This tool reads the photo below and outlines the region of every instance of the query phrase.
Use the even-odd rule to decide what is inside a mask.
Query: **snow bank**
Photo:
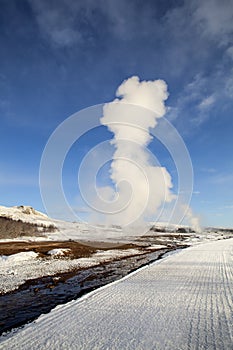
[[[94,255],[97,258],[108,258],[112,259],[113,256],[117,256],[119,258],[123,257],[136,255],[141,254],[142,254],[146,253],[137,249],[127,249],[123,250],[113,249],[115,250],[111,250],[103,251],[101,250],[96,252]]]
[[[47,252],[48,255],[56,257],[57,256],[63,256],[70,252],[71,250],[68,248],[56,248],[58,249],[53,249]]]
[[[0,261],[1,263],[10,264],[16,264],[23,261],[34,259],[38,257],[38,253],[36,253],[32,251],[28,251],[26,252],[22,252],[14,254],[7,256],[3,256],[5,255],[0,256]]]
[[[156,245],[152,245],[146,248],[148,250],[158,250],[167,248],[167,246],[166,245],[162,245],[154,244]]]

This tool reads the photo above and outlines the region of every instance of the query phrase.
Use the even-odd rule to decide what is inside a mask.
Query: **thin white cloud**
[[[229,174],[221,174],[214,177],[213,176],[212,182],[216,184],[218,184],[233,185],[233,174],[231,173]]]
[[[213,95],[206,97],[200,102],[198,107],[199,107],[200,110],[203,110],[208,108],[214,104],[215,103],[215,99],[214,95]]]
[[[106,32],[110,31],[114,35],[118,37],[122,40],[129,40],[140,35],[148,34],[148,31],[151,30],[151,25],[157,26],[157,21],[154,20],[151,6],[145,4],[140,9],[140,16],[138,16],[138,5],[133,2],[128,2],[120,0],[116,1],[94,0],[81,0],[77,1],[67,0],[58,0],[54,2],[50,0],[28,0],[33,10],[40,29],[44,36],[54,45],[58,47],[70,47],[81,44],[87,40],[89,40],[98,32],[99,24],[96,19],[99,15],[102,20],[101,26],[105,26]]]
[[[216,173],[216,169],[214,168],[201,168],[202,173],[203,172],[210,173]]]
[[[233,209],[233,205],[227,205],[223,207],[225,208],[223,209]]]
[[[209,83],[207,78],[200,74],[197,74],[184,88],[181,92],[178,98],[175,106],[170,106],[167,110],[167,116],[170,120],[174,120],[180,118],[189,116],[189,120],[191,124],[196,126],[201,124],[209,118],[209,110],[214,104],[216,100],[215,94],[207,95],[207,92],[209,87]]]
[[[232,59],[233,61],[233,46],[232,46],[228,47],[228,49],[226,51],[226,55]]]
[[[140,36],[146,35],[147,37],[153,32],[155,37],[157,32],[161,31],[161,25],[159,25],[159,22],[155,15],[157,12],[156,6],[152,6],[150,2],[144,2],[142,6],[138,6],[137,2],[121,0],[116,1],[112,0],[104,1],[106,0],[102,0],[98,1],[94,1],[95,6],[105,15],[107,19],[110,23],[110,30],[118,37],[122,40],[131,40],[132,38],[136,38]]]
[[[233,70],[232,68],[230,72],[227,77],[226,75],[225,84],[225,92],[228,97],[232,99],[233,97]]]

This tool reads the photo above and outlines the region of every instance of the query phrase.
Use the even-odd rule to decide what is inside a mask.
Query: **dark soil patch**
[[[15,254],[20,252],[33,251],[40,254],[42,257],[47,255],[48,251],[59,248],[66,249],[70,249],[70,253],[67,254],[74,258],[88,257],[97,251],[97,248],[94,246],[92,246],[78,242],[70,241],[62,242],[58,241],[54,242],[45,241],[41,242],[17,242],[11,241],[13,242],[6,242],[0,243],[0,255],[8,255]],[[136,246],[132,244],[126,244],[124,245],[114,245],[113,249],[126,249],[135,248]],[[98,250],[107,250],[109,249],[109,245],[105,243],[98,243]]]

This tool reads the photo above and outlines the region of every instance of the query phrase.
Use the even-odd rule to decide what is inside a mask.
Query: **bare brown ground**
[[[98,246],[98,250],[117,249],[124,249],[135,248],[135,245],[131,244],[119,245],[114,245],[114,247],[104,242],[103,243],[99,242],[95,245],[93,242],[94,247],[89,245],[71,241],[67,242],[58,241],[54,242],[43,241],[37,242],[17,242],[11,241],[13,242],[4,242],[0,243],[0,255],[9,255],[27,251],[33,251],[40,254],[42,256],[46,256],[48,251],[53,249],[62,248],[66,248],[70,249],[70,253],[66,255],[68,255],[72,258],[88,257],[92,254],[96,252]]]

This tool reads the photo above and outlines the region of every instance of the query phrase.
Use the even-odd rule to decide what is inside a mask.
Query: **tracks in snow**
[[[233,239],[204,244],[188,249],[177,254],[141,269],[127,277],[102,288],[78,300],[57,308],[48,314],[42,316],[35,322],[1,340],[0,349],[137,349],[162,349],[183,350],[204,349],[227,350],[232,349],[233,339]]]

